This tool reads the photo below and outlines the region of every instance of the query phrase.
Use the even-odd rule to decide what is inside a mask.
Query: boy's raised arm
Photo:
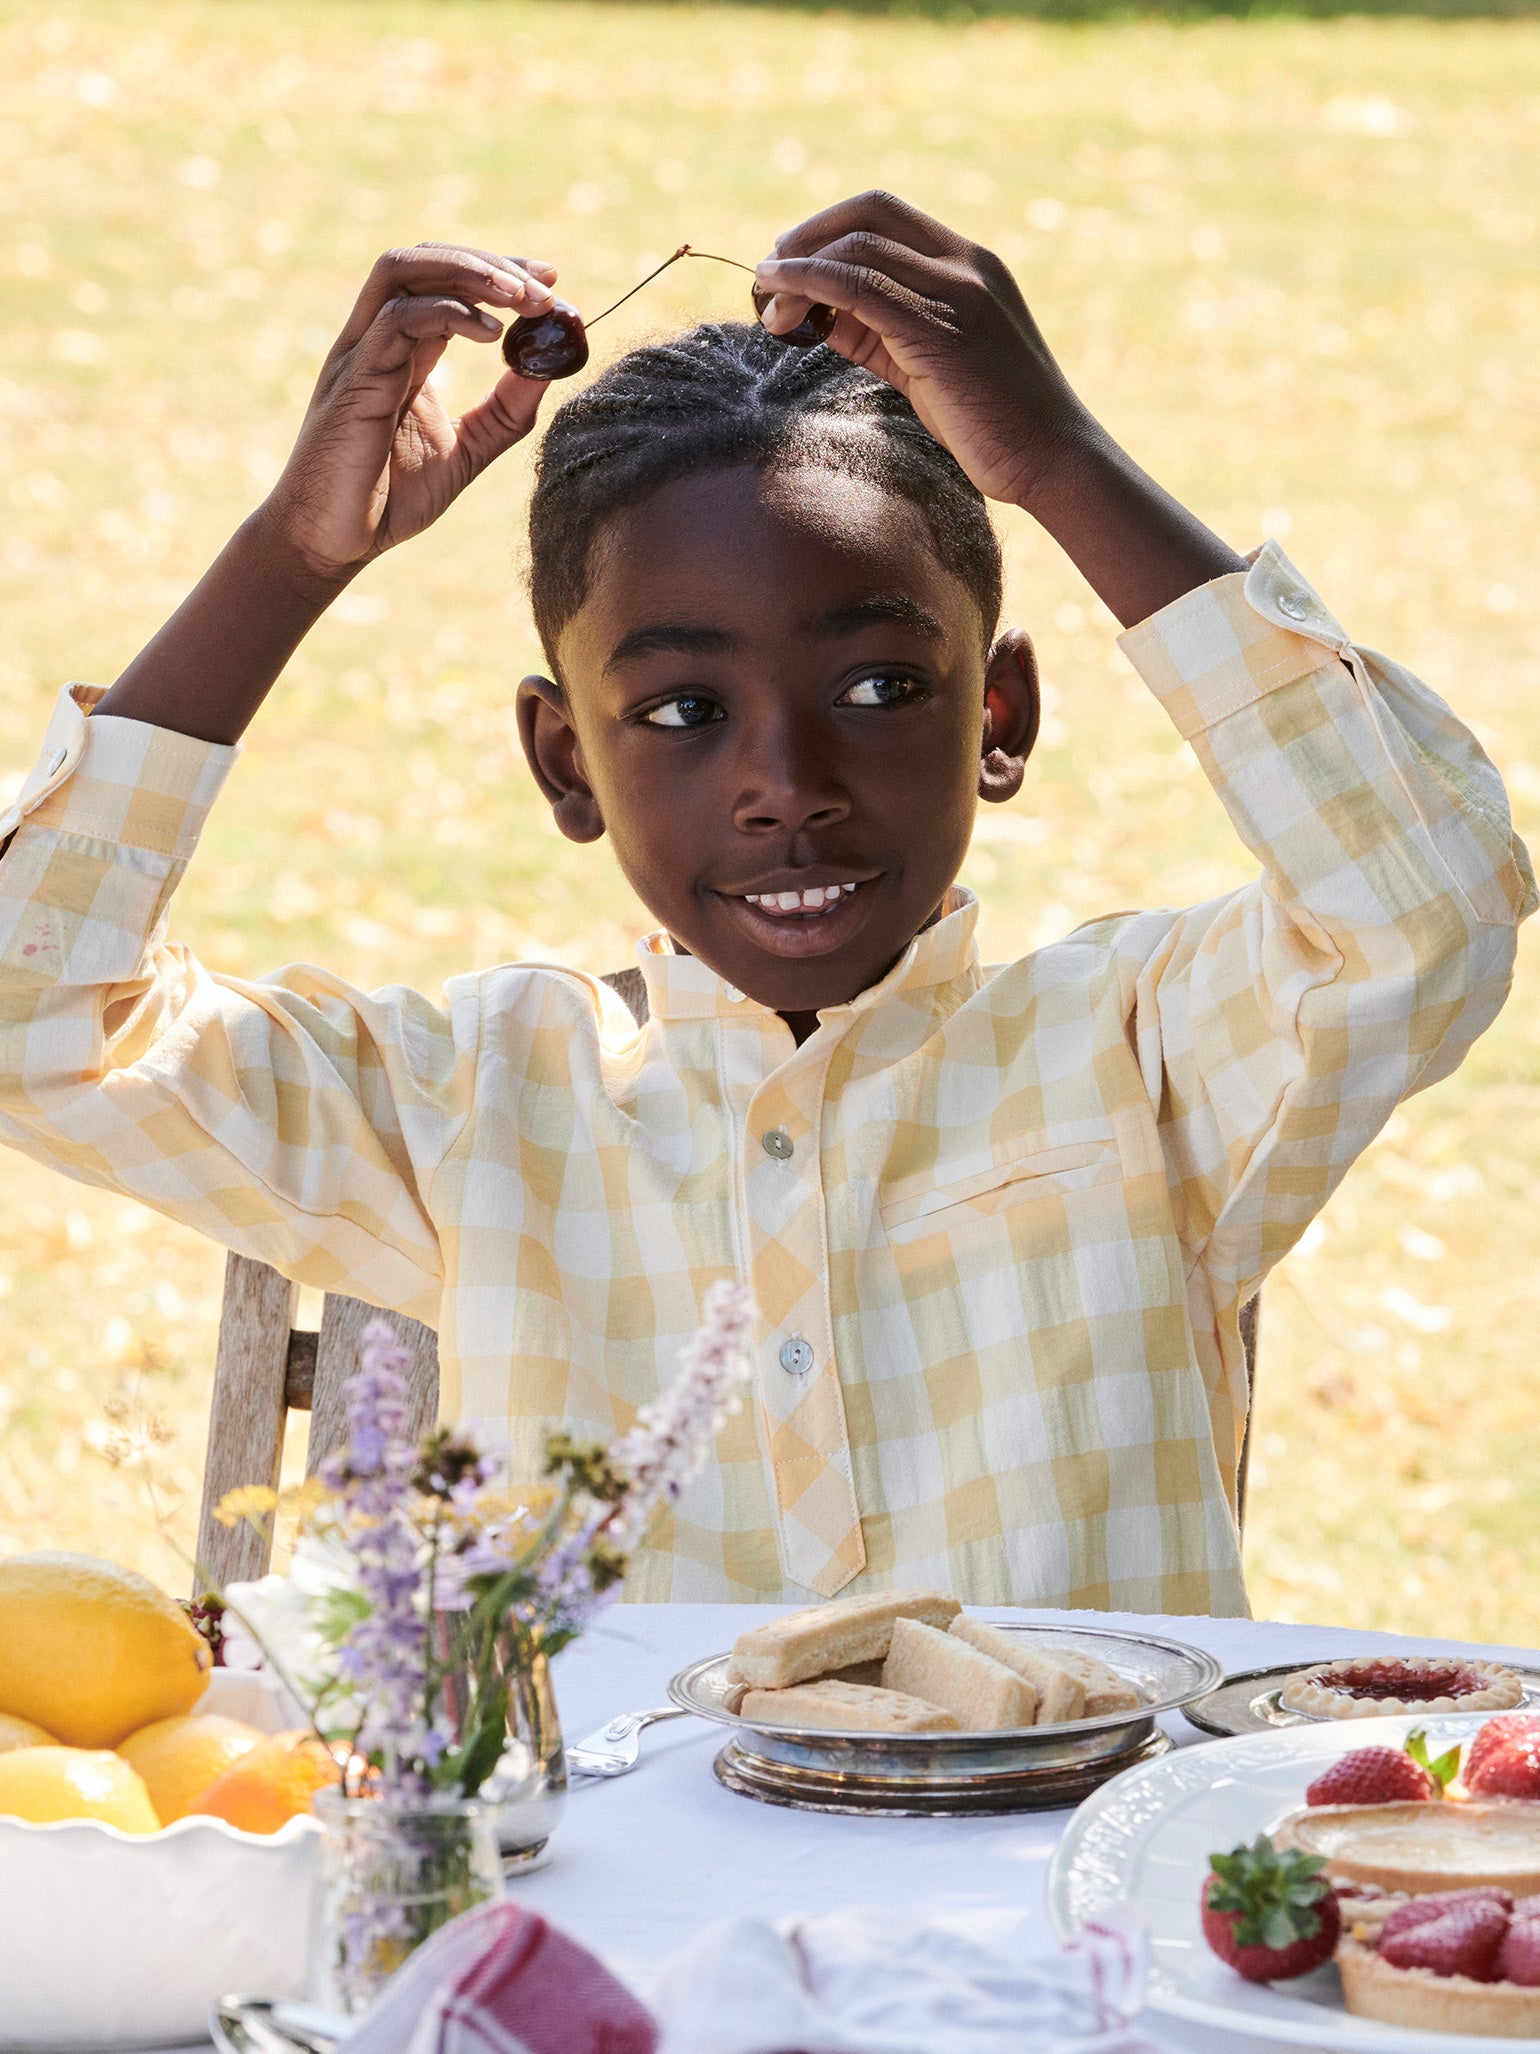
[[[1057,366],[1009,274],[997,258],[884,194],[834,206],[784,237],[757,281],[779,297],[767,324],[784,332],[813,300],[838,309],[831,345],[900,389],[985,495],[1026,507],[1062,544],[1129,633],[1122,645],[1193,750],[1264,875],[1255,885],[1176,915],[1164,909],[1109,922],[1085,947],[1104,951],[1153,1105],[1188,1269],[1196,1335],[1214,1331],[1216,1309],[1235,1343],[1223,1374],[1208,1364],[1216,1447],[1238,1446],[1247,1395],[1234,1311],[1287,1249],[1402,1098],[1452,1071],[1503,1003],[1513,968],[1516,926],[1537,906],[1534,878],[1494,765],[1448,707],[1407,671],[1355,643],[1273,543],[1244,560],[1146,476],[1091,417]]]
[[[371,559],[430,526],[481,471],[530,431],[545,387],[505,370],[481,403],[452,421],[427,381],[452,336],[495,342],[503,327],[492,311],[519,316],[548,310],[555,270],[546,264],[435,243],[381,256],[323,367],[291,458],[268,500],[244,523],[185,602],[127,668],[96,709],[210,742],[231,744],[240,736],[302,638],[334,598]]]
[[[830,345],[901,391],[986,497],[1024,507],[1058,541],[1123,626],[1129,626],[1215,577],[1246,568],[1243,559],[1144,472],[1093,417],[1054,360],[1010,272],[998,257],[886,193],[868,193],[828,208],[778,239],[774,256],[758,266],[757,283],[782,302],[766,310],[766,326],[783,333],[799,322],[811,300],[839,310]]]

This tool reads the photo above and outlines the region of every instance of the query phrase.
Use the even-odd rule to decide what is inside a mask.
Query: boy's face
[[[564,833],[582,842],[608,831],[627,879],[676,942],[754,1000],[793,1019],[848,1001],[882,977],[936,912],[967,851],[977,798],[1008,799],[1018,788],[1037,725],[1036,673],[1026,636],[1007,634],[986,655],[977,604],[963,583],[940,565],[918,512],[878,487],[818,467],[767,473],[738,468],[679,479],[611,523],[598,540],[589,597],[561,634],[558,655],[566,689],[532,678],[520,689],[520,721],[526,752]]]

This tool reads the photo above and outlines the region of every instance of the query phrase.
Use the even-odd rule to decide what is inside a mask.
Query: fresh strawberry
[[[1494,1904],[1506,1914],[1514,1912],[1514,1902],[1509,1892],[1498,1886],[1482,1886],[1460,1891],[1429,1894],[1411,1899],[1397,1906],[1386,1918],[1381,1929],[1381,1939],[1424,1925],[1457,1907],[1479,1901]]]
[[[1340,1933],[1340,1907],[1323,1875],[1324,1859],[1293,1850],[1279,1852],[1264,1834],[1251,1845],[1242,1844],[1227,1854],[1213,1854],[1202,1894],[1202,1929],[1207,1942],[1220,1959],[1249,1981],[1262,1982],[1290,1979],[1310,1972],[1331,1956]]]
[[[1532,1895],[1515,1900],[1512,1907],[1512,1915],[1516,1921],[1540,1915],[1540,1895]]]
[[[1503,1979],[1526,1986],[1540,1986],[1540,1914],[1522,1918],[1515,1916],[1504,1939],[1500,1957],[1500,1974]]]
[[[1396,1968],[1422,1968],[1440,1976],[1464,1976],[1483,1983],[1499,1980],[1501,1956],[1510,1916],[1501,1904],[1473,1894],[1463,1902],[1449,1905],[1433,1918],[1381,1936],[1379,1948],[1380,1957]]]
[[[1402,1750],[1378,1745],[1353,1749],[1328,1768],[1309,1785],[1305,1794],[1307,1805],[1356,1805],[1433,1800],[1441,1795],[1441,1787],[1429,1770]]]
[[[1488,1720],[1473,1740],[1467,1756],[1464,1775],[1465,1785],[1471,1796],[1540,1799],[1540,1717],[1526,1714],[1503,1714]]]

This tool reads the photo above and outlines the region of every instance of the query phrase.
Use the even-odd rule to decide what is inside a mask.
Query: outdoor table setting
[[[611,1448],[551,1437],[547,1485],[509,1492],[465,1437],[408,1433],[404,1353],[384,1326],[368,1327],[348,1398],[349,1438],[298,1501],[303,1520],[287,1568],[184,1605],[118,1564],[46,1553],[0,1563],[0,2054],[113,2054],[214,2040],[224,2054],[410,2054],[519,2045],[554,2054],[1125,2054],[1279,2046],[1469,2054],[1497,2037],[1540,2045],[1540,1666],[1533,1652],[1246,1619],[967,1607],[938,1589],[874,1591],[813,1606],[615,1603],[636,1538],[685,1487],[742,1384],[750,1308],[741,1287],[718,1285],[670,1392]],[[277,1495],[240,1491],[221,1512],[272,1527]]]
[[[1147,2000],[1130,2013],[1129,2033],[1099,2039],[1019,2038],[1021,2047],[1101,2046],[1252,2054],[1283,2044],[1339,2049],[1467,2050],[1489,2042],[1443,2032],[1400,2031],[1343,2013],[1330,1968],[1295,1989],[1240,1981],[1203,1948],[1196,1910],[1208,1853],[1271,1827],[1281,1803],[1350,1741],[1422,1725],[1443,1745],[1479,1727],[1479,1713],[1364,1720],[1289,1722],[1275,1702],[1279,1675],[1333,1659],[1408,1656],[1510,1664],[1530,1685],[1534,1652],[1257,1620],[974,1609],[966,1616],[1063,1646],[1094,1637],[1110,1648],[1182,1644],[1230,1682],[1157,1719],[1154,1744],[1143,1743],[1080,1804],[930,1816],[816,1809],[735,1789],[713,1770],[729,1736],[720,1722],[680,1708],[703,1661],[786,1608],[641,1603],[616,1608],[552,1662],[552,1681],[572,1763],[568,1792],[541,1815],[547,1845],[508,1862],[506,1897],[579,1945],[681,2028],[680,2046],[757,2047],[768,2043],[711,2015],[710,2005],[738,2004],[744,2026],[779,1993],[757,1981],[760,1951],[779,1927],[848,1946],[848,1932],[951,1933],[964,1945],[1052,1952],[1078,1921],[1126,1901],[1150,1935]],[[682,1983],[711,1985],[705,2017],[680,2019]],[[229,1677],[222,1699],[250,1704],[255,1678]],[[289,2042],[258,2030],[244,2044],[274,2054]],[[1195,1722],[1251,1731],[1219,1739]]]

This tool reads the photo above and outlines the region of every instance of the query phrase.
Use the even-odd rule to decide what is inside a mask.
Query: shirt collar
[[[915,994],[979,972],[975,935],[979,907],[973,893],[955,884],[944,898],[942,917],[915,937],[886,976],[845,1005],[823,1010],[822,1021],[839,1020],[867,1011],[893,996]],[[667,931],[657,930],[637,944],[637,959],[647,987],[650,1013],[661,1021],[710,1018],[738,1021],[765,1011],[718,976],[699,959],[677,951]]]

